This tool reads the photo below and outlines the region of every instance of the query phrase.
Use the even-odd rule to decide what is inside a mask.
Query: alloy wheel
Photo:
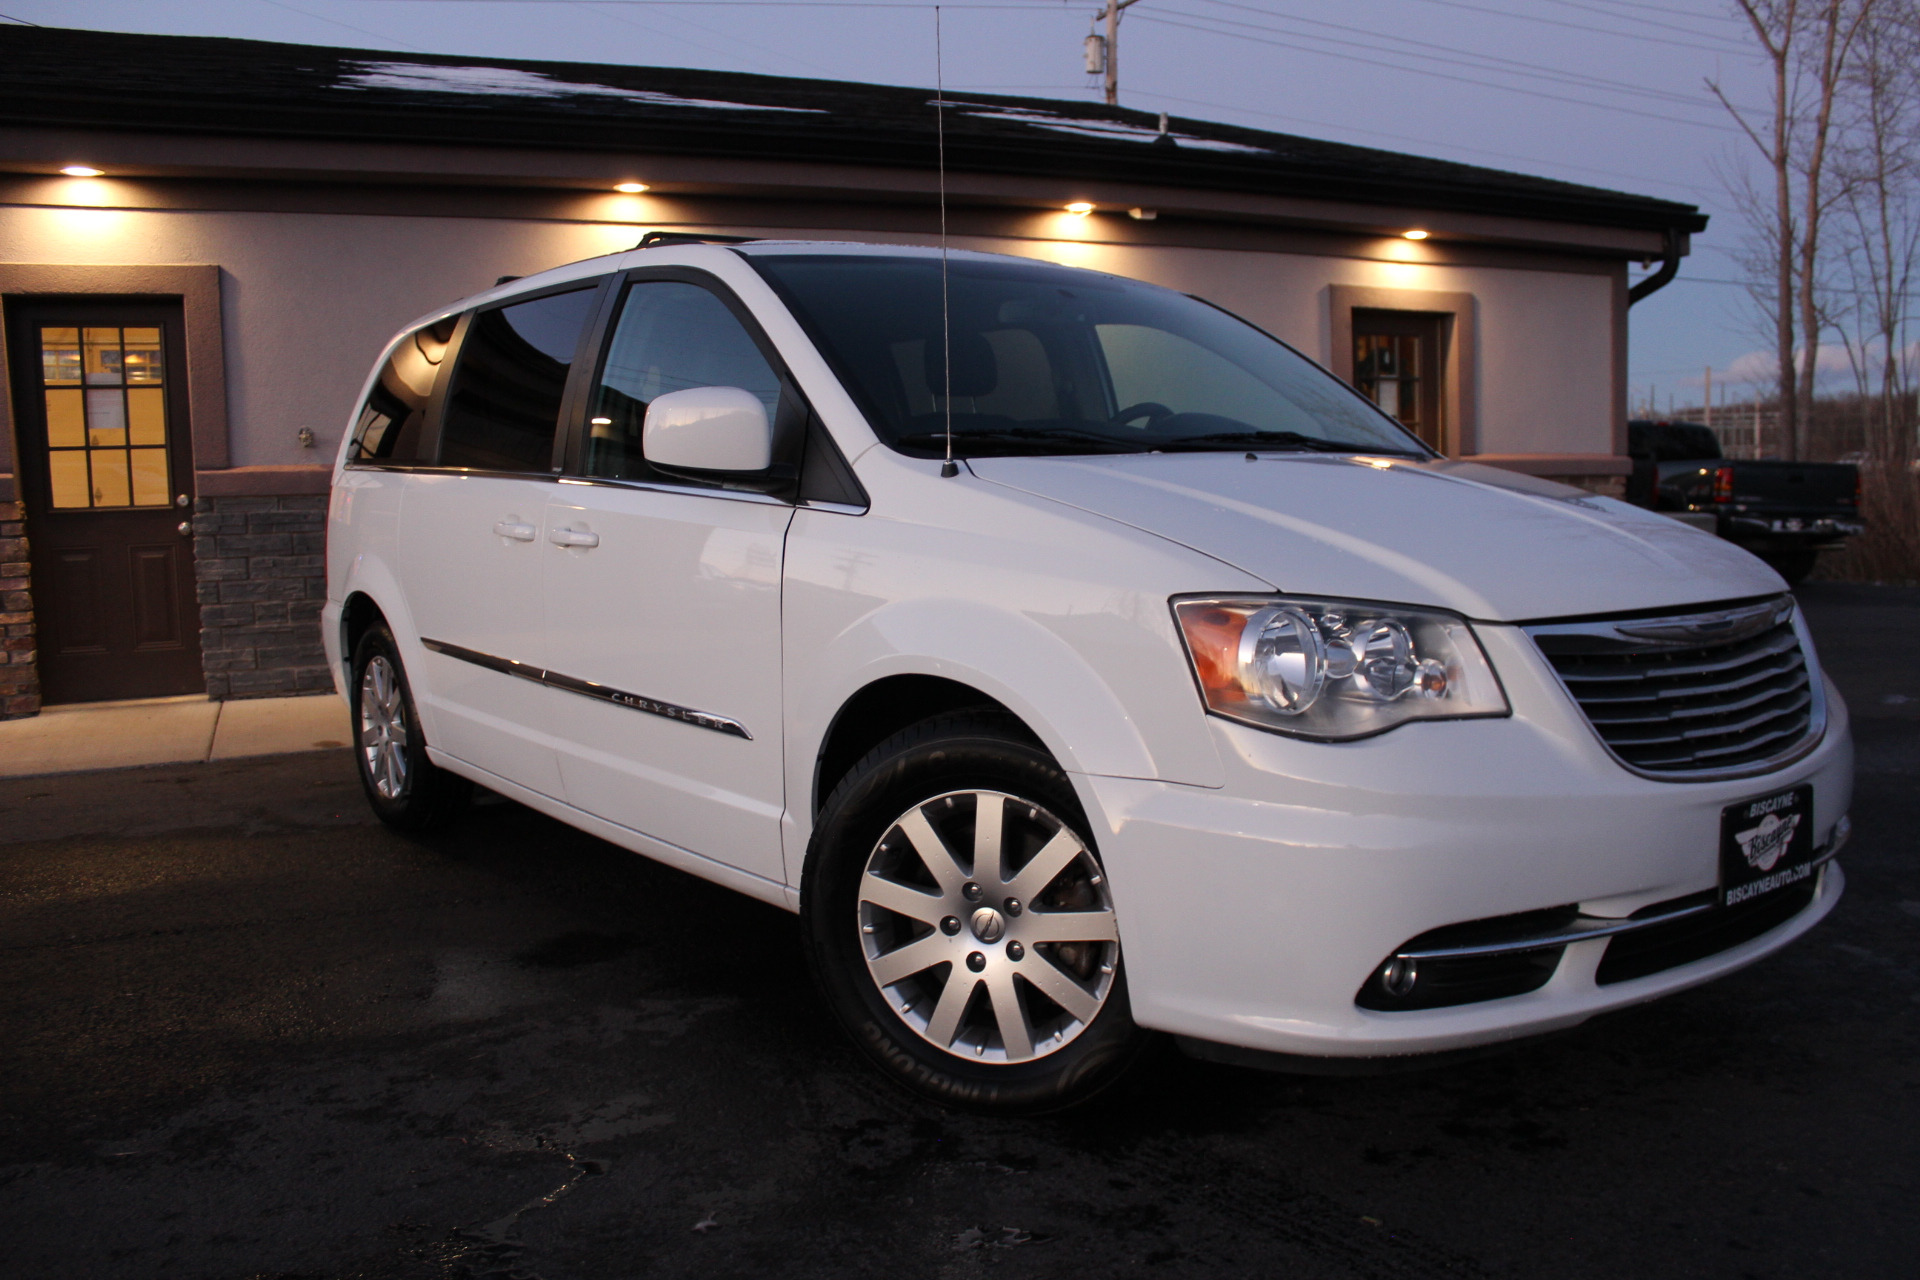
[[[1004,792],[970,790],[942,794],[915,805],[889,826],[868,857],[858,890],[858,927],[869,976],[901,1020],[919,1036],[945,1052],[989,1062],[1026,1063],[1060,1051],[1093,1023],[1113,990],[1119,947],[1116,918],[1101,868],[1073,828],[1042,806]]]
[[[408,779],[407,749],[409,740],[405,702],[395,665],[383,654],[376,654],[366,663],[361,676],[359,694],[359,735],[363,767],[374,789],[384,800],[396,800],[404,794]]]

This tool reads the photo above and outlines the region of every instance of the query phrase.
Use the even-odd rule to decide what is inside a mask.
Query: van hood
[[[970,459],[969,468],[985,480],[1076,507],[1171,540],[1263,579],[1278,591],[1441,607],[1483,620],[1515,621],[1671,607],[1781,592],[1786,584],[1762,562],[1731,544],[1655,513],[1555,483],[1470,463],[1306,454],[1190,453],[1051,458],[993,457]]]

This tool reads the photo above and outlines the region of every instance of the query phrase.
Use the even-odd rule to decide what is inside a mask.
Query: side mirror
[[[764,404],[757,396],[741,388],[708,386],[661,394],[648,405],[643,426],[643,450],[648,462],[667,468],[722,472],[759,472],[768,469],[772,459],[772,427]]]

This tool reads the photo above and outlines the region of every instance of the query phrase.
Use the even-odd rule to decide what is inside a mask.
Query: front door
[[[779,822],[784,808],[780,602],[784,538],[794,507],[767,494],[658,470],[646,460],[642,431],[647,405],[660,394],[701,386],[737,386],[760,396],[774,419],[792,421],[798,400],[756,339],[718,294],[689,281],[656,279],[630,285],[591,399],[583,478],[556,486],[546,509],[545,620],[557,742],[568,801],[614,822],[778,884],[785,878]]]
[[[192,461],[185,388],[182,314],[178,302],[75,299],[9,303],[8,347],[18,425],[19,469],[27,515],[43,701],[54,704],[187,694],[204,691],[191,539]]]
[[[1352,316],[1354,384],[1361,392],[1431,447],[1446,453],[1450,445],[1443,420],[1446,315],[1377,309],[1355,309]]]

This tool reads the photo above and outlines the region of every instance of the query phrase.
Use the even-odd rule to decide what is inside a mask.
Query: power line
[[[1282,15],[1230,0],[1199,0],[1221,7],[1257,13],[1286,21],[1370,37],[1367,43],[1293,32],[1280,28],[1159,8],[1157,12],[1170,12],[1206,21],[1339,44],[1397,56],[1410,57],[1476,69],[1488,69],[1550,82],[1635,94],[1692,106],[1710,106],[1708,99],[1524,62],[1404,37],[1391,36],[1341,24]],[[1418,47],[1412,51],[1379,49],[1380,39]],[[1417,49],[1434,49],[1438,53],[1423,53]]]
[[[935,7],[933,0],[406,0],[410,3],[536,5],[671,7],[746,7],[874,9],[928,11]],[[1043,3],[966,3],[946,4],[942,1],[943,7],[956,10],[979,11],[1017,11],[1053,14],[1066,13],[1058,5]],[[390,3],[392,0],[350,0],[359,3]]]
[[[1562,161],[1523,156],[1439,140],[1357,127],[1346,123],[1313,119],[1257,110],[1226,103],[1195,99],[1149,90],[1135,89],[1134,96],[1243,114],[1295,124],[1343,131],[1352,134],[1382,138],[1423,147],[1430,147],[1485,156],[1530,166],[1549,165],[1562,169],[1636,182],[1647,181],[1647,176],[1569,164]],[[1703,198],[1718,196],[1718,191],[1664,180],[1662,185],[1677,188]]]
[[[1702,44],[1560,20],[1534,14],[1520,13],[1468,3],[1463,0],[1422,0],[1426,3],[1578,31],[1608,35],[1640,42],[1719,53],[1734,53],[1749,52],[1736,42],[1700,33],[1690,33],[1701,39],[1721,41],[1716,44]],[[1639,20],[1621,14],[1626,21]]]
[[[1738,132],[1733,126],[1679,118],[1633,108],[1480,80],[1343,53],[1194,25],[1144,13],[1136,15],[1136,20],[1213,35],[1224,35],[1238,40],[1369,65],[1407,74],[1421,75],[1476,87],[1643,117],[1671,124],[1678,124],[1729,133]]]
[[[1546,0],[1561,6],[1618,18],[1690,34],[1699,35],[1703,33],[1668,23],[1623,13],[1576,0]],[[1629,0],[1612,0],[1616,5],[1662,13],[1666,16],[1677,16],[1670,7],[1648,4],[1633,3]],[[1737,19],[1721,15],[1698,14],[1693,16],[1702,19],[1738,23]]]
[[[402,48],[421,53],[428,52],[417,46],[389,35],[350,24],[304,10],[280,0],[265,0],[265,3],[313,20],[326,23],[382,41],[389,42]]]

